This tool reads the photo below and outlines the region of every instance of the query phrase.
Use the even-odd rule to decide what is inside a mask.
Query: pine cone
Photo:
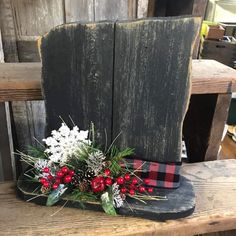
[[[80,183],[80,177],[77,175],[76,174],[73,178],[72,183],[71,181],[72,185],[74,185],[76,187],[78,187]]]
[[[84,178],[90,181],[92,179],[96,176],[95,175],[94,171],[88,168],[87,169],[84,173]]]
[[[87,191],[89,186],[87,182],[83,181],[79,183],[78,187],[81,192],[86,192]]]
[[[83,169],[85,170],[80,170],[80,172],[75,175],[73,179],[72,184],[73,184],[77,187],[79,187],[81,183],[86,183],[88,185],[92,179],[93,179],[95,175],[93,171],[88,168]]]
[[[45,194],[49,193],[50,189],[43,186],[41,187],[41,191],[44,195]]]

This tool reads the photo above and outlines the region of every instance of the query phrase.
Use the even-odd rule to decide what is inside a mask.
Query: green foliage
[[[80,148],[80,150],[78,150],[76,154],[69,158],[69,161],[68,159],[67,164],[68,166],[78,170],[79,169],[84,169],[84,167],[86,164],[85,160],[86,161],[90,153],[94,152],[94,150],[98,150],[94,148],[86,144],[85,143],[84,147]]]
[[[116,158],[121,159],[126,156],[129,156],[134,154],[134,149],[129,148],[125,148],[125,149],[120,151],[116,146],[112,146],[111,151],[110,149],[109,156],[112,158]]]
[[[109,156],[110,162],[109,169],[111,170],[112,174],[116,176],[120,174],[123,170],[121,166],[120,165],[121,162],[124,162],[124,157],[129,156],[134,154],[134,149],[128,148],[125,149],[120,151],[117,147],[113,146],[112,147],[110,150]]]
[[[76,156],[72,156],[69,160],[66,165],[71,168],[75,169],[76,170],[83,169],[83,168],[85,164],[85,162]]]
[[[34,147],[29,145],[27,148],[27,152],[29,156],[42,159],[48,158],[47,157],[44,151],[45,151],[45,149],[37,147]]]
[[[113,198],[111,193],[110,192],[106,192],[102,194],[101,197],[101,204],[103,209],[107,214],[111,215],[115,216],[113,215],[117,215],[116,212],[116,211],[113,205]]]
[[[96,202],[98,201],[98,197],[91,192],[82,192],[78,189],[74,189],[72,193],[70,194],[69,198],[72,200],[82,202]]]

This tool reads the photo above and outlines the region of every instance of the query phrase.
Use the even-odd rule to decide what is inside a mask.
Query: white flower
[[[79,131],[79,128],[75,125],[71,131],[70,129],[66,124],[62,123],[62,124],[58,131],[54,129],[51,133],[52,136],[42,140],[47,144],[47,149],[44,151],[49,155],[48,159],[49,158],[51,162],[58,162],[62,164],[66,163],[68,159],[83,148],[87,147],[85,146],[91,144],[91,142],[88,138],[88,131],[82,131],[84,130]]]
[[[58,129],[60,130],[58,130],[61,135],[64,136],[69,136],[70,132],[70,130],[68,126],[63,123],[62,122],[62,126]]]

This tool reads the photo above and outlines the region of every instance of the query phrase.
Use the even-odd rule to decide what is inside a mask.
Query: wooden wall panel
[[[120,1],[114,0],[94,0],[94,18],[96,21],[105,20],[125,20],[130,18],[129,15],[128,5],[129,1],[125,0],[118,0]]]
[[[143,18],[147,17],[148,11],[148,2],[150,1],[146,0],[138,0],[137,3],[136,10],[137,8],[137,18]]]
[[[20,36],[20,40],[19,38],[17,41],[18,57],[20,62],[40,62],[40,57],[39,53],[37,39],[38,41],[39,36]]]
[[[35,62],[40,60],[38,52],[37,44],[35,40],[38,37],[48,32],[52,28],[63,23],[64,23],[64,9],[63,0],[55,0],[51,1],[43,0],[16,0],[12,2],[12,9],[14,13],[14,18],[15,22],[18,53],[20,62]],[[37,143],[34,138],[40,140],[44,137],[45,115],[44,101],[36,102],[13,102],[12,105],[16,131],[19,148],[20,149],[25,151],[28,145],[36,145]]]
[[[0,3],[0,25],[2,37],[3,46],[5,58],[5,62],[18,62],[18,56],[16,43],[16,39],[14,21],[12,11],[11,0],[1,0]]]
[[[15,160],[13,152],[13,146],[11,128],[10,116],[9,107],[9,102],[0,102],[0,181],[11,180],[15,179]],[[0,63],[4,63],[4,55],[2,42],[1,31],[1,27],[0,30]]]
[[[4,57],[3,48],[2,41],[1,30],[1,26],[0,29],[0,63],[3,63],[4,61]]]
[[[13,0],[13,10],[15,14],[15,24],[18,37],[23,36],[29,36],[42,35],[49,31],[51,28],[64,22],[64,13],[63,0],[49,0],[51,1],[45,0]]]
[[[94,0],[65,0],[65,17],[66,23],[78,21],[80,20],[85,21],[94,21]]]

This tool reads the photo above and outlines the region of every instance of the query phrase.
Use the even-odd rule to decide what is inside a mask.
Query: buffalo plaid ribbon
[[[128,168],[132,171],[135,171],[135,174],[145,181],[146,184],[150,186],[164,188],[178,188],[180,184],[180,174],[181,162],[171,163],[163,163],[153,162],[136,159],[130,159],[126,158],[126,164]]]

